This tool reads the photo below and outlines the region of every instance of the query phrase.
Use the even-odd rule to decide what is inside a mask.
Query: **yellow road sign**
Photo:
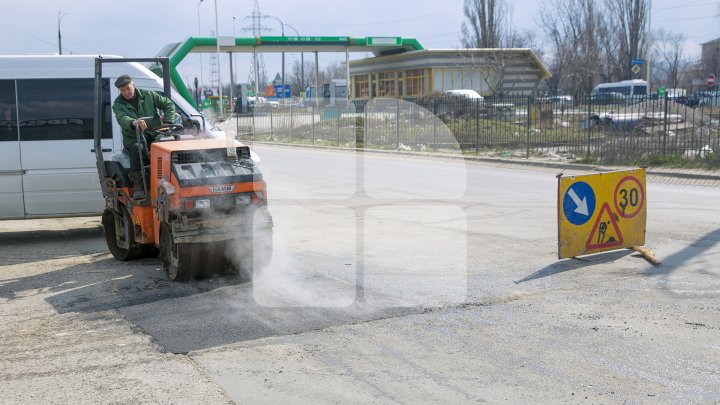
[[[646,202],[645,169],[637,169],[576,176],[558,176],[558,255],[560,259],[621,248],[644,245],[646,228]]]

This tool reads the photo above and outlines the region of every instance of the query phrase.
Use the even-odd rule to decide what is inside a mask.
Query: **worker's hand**
[[[139,128],[143,131],[145,131],[147,129],[147,125],[145,121],[141,119],[138,119],[133,121],[133,125],[136,129],[139,125]]]

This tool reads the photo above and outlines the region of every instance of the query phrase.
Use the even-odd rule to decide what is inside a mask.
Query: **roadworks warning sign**
[[[636,169],[575,176],[558,176],[558,255],[560,259],[616,249],[644,245],[646,228],[646,205],[645,169]]]

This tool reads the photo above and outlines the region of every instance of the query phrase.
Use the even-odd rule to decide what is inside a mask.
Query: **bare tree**
[[[511,26],[509,23],[507,4],[502,0],[465,0],[463,10],[465,20],[462,25],[462,33],[461,42],[464,48],[495,48],[506,47],[509,37],[514,37],[511,29],[505,28]]]
[[[314,81],[314,72],[315,70],[313,62],[305,62],[303,68],[300,61],[296,60],[290,65],[287,79],[291,89],[291,94],[298,95],[302,92],[306,91],[306,87],[311,86]]]
[[[555,84],[551,84],[557,92],[561,88],[577,97],[582,97],[588,94],[602,70],[599,48],[602,19],[598,11],[598,0],[549,0],[541,9],[542,28],[549,40],[552,54],[551,72],[555,77]]]
[[[632,77],[631,62],[633,58],[643,58],[647,57],[648,41],[646,27],[649,7],[648,0],[606,0],[606,15],[613,18],[607,18],[607,26],[611,28],[608,38],[612,38],[619,47],[611,52],[606,52],[605,55],[608,59],[614,72],[612,79],[617,80],[628,79]]]
[[[303,70],[299,61],[295,60],[290,66],[288,76],[288,82],[290,85],[292,94],[298,94],[305,91],[307,87],[312,87],[315,83],[315,66],[314,62],[305,62]],[[344,60],[330,63],[318,72],[318,79],[320,84],[328,83],[331,79],[342,79],[346,78],[346,69]],[[304,79],[301,77],[304,72]]]
[[[336,62],[332,62],[327,65],[323,71],[324,81],[328,81],[334,79],[345,79],[347,74],[346,73],[345,61],[338,61]]]
[[[660,82],[665,84],[669,87],[674,88],[679,87],[680,74],[688,64],[683,55],[683,44],[685,39],[682,34],[675,34],[661,28],[654,33],[654,50],[652,58],[655,62],[654,67],[661,73]]]

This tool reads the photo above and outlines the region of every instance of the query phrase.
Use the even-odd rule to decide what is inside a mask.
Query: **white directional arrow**
[[[581,199],[571,187],[568,192],[569,195],[573,201],[577,206],[575,212],[586,216],[590,216],[589,215],[586,196]]]

